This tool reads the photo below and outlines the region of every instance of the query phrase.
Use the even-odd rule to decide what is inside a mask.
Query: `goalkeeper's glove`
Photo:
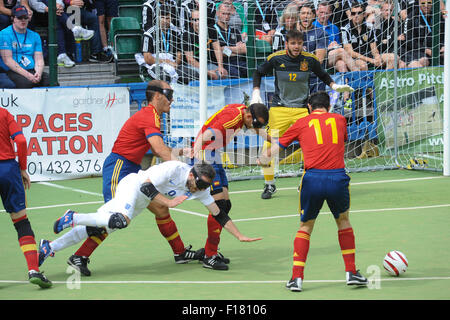
[[[260,93],[260,89],[258,88],[254,88],[252,93],[252,97],[250,101],[250,105],[255,103],[259,103],[263,104]]]
[[[351,86],[344,84],[345,85],[341,85],[334,83],[331,88],[336,91],[340,93],[347,92],[353,92],[354,90]]]

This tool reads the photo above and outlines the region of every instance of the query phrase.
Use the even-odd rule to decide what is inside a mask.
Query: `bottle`
[[[82,62],[82,47],[81,42],[76,40],[75,43],[75,62],[79,63]]]

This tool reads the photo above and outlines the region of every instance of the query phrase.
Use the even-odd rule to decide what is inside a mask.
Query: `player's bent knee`
[[[112,229],[122,229],[127,227],[128,225],[127,219],[126,218],[123,214],[116,212],[111,215],[108,223],[108,227]]]
[[[93,237],[91,236],[97,237],[107,235],[107,232],[105,228],[103,227],[98,227],[86,226],[86,231],[89,237]]]

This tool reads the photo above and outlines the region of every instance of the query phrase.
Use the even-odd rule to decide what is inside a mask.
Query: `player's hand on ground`
[[[173,208],[177,206],[183,202],[189,197],[185,195],[183,195],[174,198],[170,200],[169,199],[168,206],[169,208]]]
[[[241,236],[240,238],[239,236],[239,241],[242,242],[252,242],[262,240],[262,237],[255,238],[251,238],[246,236]]]

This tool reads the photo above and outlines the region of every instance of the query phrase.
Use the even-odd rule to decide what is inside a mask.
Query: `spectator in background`
[[[350,11],[352,4],[352,2],[357,0],[330,0],[330,3],[329,1],[331,11],[332,11],[330,20],[334,24],[339,28],[341,28],[348,24],[350,21],[350,15],[351,17]]]
[[[62,0],[57,0],[56,5],[56,32],[58,48],[57,62],[58,66],[71,67],[75,66],[75,62],[69,57],[74,55],[74,44],[75,38],[81,40],[88,40],[92,38],[94,34],[94,31],[85,29],[78,26],[73,26],[67,23],[69,16],[64,11],[64,4]],[[32,9],[36,11],[34,17],[34,21],[38,23],[43,20],[48,21],[48,0],[29,0],[29,3]]]
[[[303,33],[304,37],[303,46],[305,51],[314,54],[317,58],[322,66],[323,68],[327,62],[325,62],[327,51],[327,39],[325,31],[321,28],[314,27],[313,22],[315,19],[315,10],[312,4],[304,4],[299,9],[299,19],[297,23],[297,29]],[[310,81],[310,92],[313,93],[313,92],[325,90],[325,85],[315,74],[311,74]]]
[[[285,37],[288,31],[296,28],[298,20],[298,7],[293,5],[288,5],[283,11],[282,15],[280,19],[280,25],[278,25],[274,34],[272,44],[273,52],[285,49]]]
[[[402,60],[405,61],[409,68],[425,67],[430,65],[430,59],[432,56],[432,27],[433,23],[432,4],[432,0],[417,0],[418,7],[418,11],[410,10],[405,21],[404,31],[406,38],[402,56]],[[444,31],[444,21],[443,16],[446,12],[441,12],[440,31],[440,51],[442,55],[444,51]]]
[[[177,0],[147,0],[143,5],[142,17],[143,19],[143,31],[146,32],[156,24],[157,5],[159,2],[160,9],[162,9],[170,11],[172,21],[175,22],[179,19],[180,15],[179,14],[179,10]],[[175,28],[179,31],[177,26],[174,24],[171,28]]]
[[[143,56],[148,72],[152,79],[160,79],[168,82],[175,83],[179,80],[178,66],[182,63],[182,58],[180,34],[171,22],[172,18],[172,14],[169,7],[161,7],[160,14],[160,23],[159,27],[156,25],[152,27],[143,34],[143,45],[142,50]],[[156,41],[158,34],[159,31],[159,45]],[[156,63],[159,58],[159,64]],[[158,78],[158,72],[160,76]]]
[[[102,45],[99,27],[99,23],[96,14],[90,11],[90,10],[94,9],[93,5],[89,1],[77,0],[63,0],[66,7],[66,12],[68,6],[74,6],[80,8],[81,24],[83,26],[87,26],[87,29],[94,31],[94,35],[90,41],[91,54],[89,58],[89,62],[98,62],[107,63],[111,62],[113,57],[107,56],[103,50]]]
[[[247,42],[248,32],[248,26],[247,15],[244,10],[244,6],[240,2],[231,0],[225,0],[217,2],[216,9],[222,3],[230,4],[231,10],[231,14],[229,23],[230,27],[237,29],[241,31],[241,35],[243,42]]]
[[[347,52],[355,61],[359,70],[364,71],[377,66],[381,66],[382,62],[381,58],[376,47],[376,39],[374,30],[368,26],[364,20],[365,18],[365,6],[358,3],[354,3],[350,10],[351,19],[349,23],[341,29],[342,40],[344,48]]]
[[[366,21],[368,25],[375,29],[377,29],[379,26],[381,22],[381,7],[384,1],[380,0],[366,0],[367,5],[366,8]]]
[[[200,68],[199,59],[199,11],[195,9],[191,11],[190,29],[193,32],[187,32],[183,33],[183,49],[184,57],[182,65],[179,66],[179,73],[184,84],[188,84],[190,81],[199,79],[199,66]],[[215,80],[226,76],[227,72],[222,65],[220,67],[212,63],[212,56],[213,52],[211,35],[210,35],[207,43],[208,71],[208,78]]]
[[[275,33],[276,29],[278,25],[277,5],[277,1],[271,0],[255,0],[256,7],[255,14],[255,35],[257,39],[263,40],[267,42],[272,45],[273,37]]]
[[[191,28],[192,28],[191,24],[190,24],[192,12],[194,10],[199,10],[199,0],[185,0],[181,2],[180,14],[179,25],[181,32],[186,33],[184,32],[188,31],[192,32]],[[216,13],[216,5],[214,0],[207,0],[207,23],[208,29],[214,28]]]
[[[0,67],[0,88],[4,89],[7,88],[14,88],[16,87],[14,82],[10,80],[4,69]],[[0,65],[4,64],[2,63],[4,62],[0,62]],[[2,61],[1,58],[0,56],[0,61]]]
[[[393,3],[387,1],[382,4],[381,9],[381,13],[380,28],[376,29],[377,47],[382,57],[382,60],[387,62],[386,69],[393,69],[395,66],[394,39],[395,41],[395,19],[398,19],[398,32],[397,34],[399,42],[404,42],[404,35],[402,34],[401,21],[396,17],[392,17],[393,9]],[[397,56],[398,62],[398,68],[405,68],[406,64]],[[397,48],[400,50],[400,43]]]
[[[232,9],[230,5],[225,3],[219,5],[217,13],[217,22],[215,26],[216,35],[212,38],[217,40],[212,44],[215,51],[214,57],[217,59],[213,62],[220,64],[220,60],[216,57],[221,56],[223,60],[223,66],[227,71],[230,78],[247,78],[247,66],[246,57],[247,49],[246,45],[242,40],[240,31],[229,26],[229,22]]]
[[[109,28],[111,24],[112,17],[118,17],[118,7],[119,3],[118,0],[95,0],[94,2],[97,13],[98,21],[99,25],[99,29],[103,51],[107,56],[112,58],[113,54],[111,49],[108,45],[108,36]]]
[[[11,25],[11,19],[12,15],[11,13],[11,9],[17,5],[22,5],[27,9],[29,17],[31,18],[33,14],[33,12],[30,7],[28,3],[28,0],[0,0],[0,30],[2,30],[10,25]]]
[[[325,1],[318,4],[317,17],[313,24],[317,28],[321,28],[325,31],[327,39],[327,55],[325,67],[334,68],[338,72],[359,71],[359,69],[352,58],[342,46],[341,35],[339,28],[329,20],[331,15],[331,10],[328,2]]]
[[[15,84],[17,88],[29,88],[43,86],[49,86],[49,77],[47,73],[43,72],[44,68],[44,60],[42,50],[42,45],[40,36],[35,32],[27,28],[29,21],[28,11],[25,7],[19,5],[12,8],[12,25],[4,29],[0,33],[0,51],[4,65],[0,66],[7,71],[7,75]]]

